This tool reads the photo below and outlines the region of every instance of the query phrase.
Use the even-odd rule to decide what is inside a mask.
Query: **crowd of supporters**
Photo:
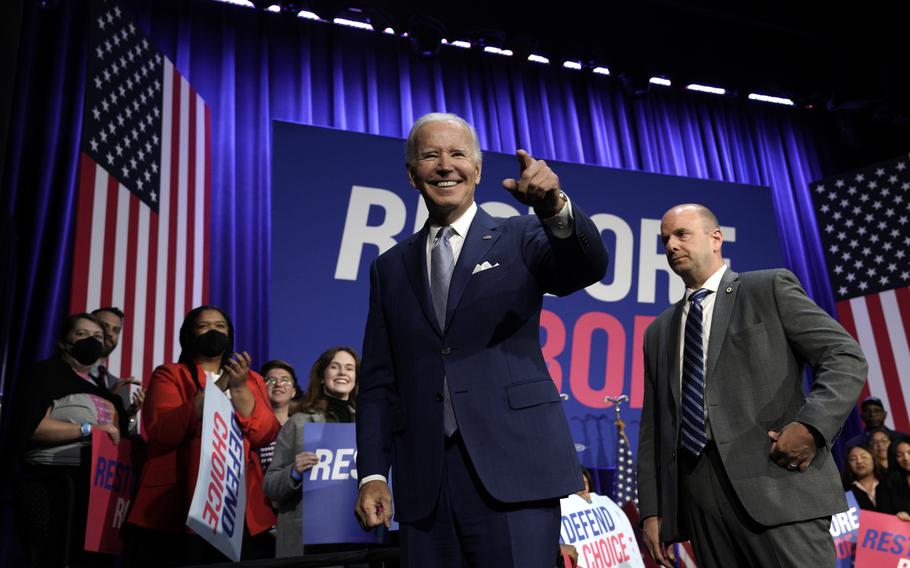
[[[213,381],[229,397],[241,429],[246,463],[246,504],[243,548],[243,560],[303,555],[300,510],[302,474],[318,462],[315,453],[303,451],[303,424],[315,422],[353,422],[356,409],[358,355],[351,347],[330,347],[312,365],[306,390],[300,387],[294,367],[280,358],[265,362],[257,373],[247,352],[235,352],[233,324],[228,314],[215,306],[201,306],[188,313],[178,334],[181,351],[178,361],[157,367],[141,389],[134,378],[119,379],[106,369],[108,355],[117,347],[124,313],[111,307],[69,316],[62,326],[55,355],[33,365],[18,380],[13,406],[14,439],[18,463],[13,505],[28,566],[174,566],[223,562],[228,559],[185,526],[198,474],[206,383]],[[133,444],[132,465],[139,472],[137,490],[121,533],[124,541],[123,558],[84,551],[90,480],[92,431],[103,431],[115,444],[128,437]]]
[[[83,550],[88,505],[92,431],[102,431],[116,444],[124,437],[134,441],[133,465],[140,471],[138,488],[123,530],[123,565],[160,567],[223,562],[226,558],[185,526],[198,472],[205,387],[211,380],[230,397],[243,435],[247,472],[243,559],[301,556],[304,552],[301,524],[301,486],[304,473],[319,462],[316,454],[302,450],[305,423],[354,422],[360,361],[354,348],[339,346],[327,349],[315,360],[303,389],[293,366],[281,358],[265,362],[257,373],[247,352],[234,352],[234,327],[229,315],[215,306],[201,306],[188,313],[178,334],[181,351],[178,361],[158,366],[142,389],[138,379],[117,377],[106,368],[107,359],[117,347],[125,313],[113,306],[69,316],[61,326],[55,355],[30,367],[18,381],[13,407],[13,439],[18,461],[14,505],[27,563],[31,566],[116,566],[118,558]],[[895,515],[910,522],[910,436],[885,427],[886,412],[880,400],[871,396],[861,403],[865,431],[846,442],[843,476],[844,491],[852,492],[860,508]]]

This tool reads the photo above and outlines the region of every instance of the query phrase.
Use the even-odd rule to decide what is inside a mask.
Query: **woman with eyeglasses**
[[[300,400],[304,392],[299,388],[295,371],[292,365],[285,361],[278,359],[267,361],[261,368],[260,373],[264,378],[273,412],[281,427],[289,420],[289,411],[292,401]],[[272,459],[277,440],[259,450],[260,461],[264,472],[268,469]]]
[[[130,533],[125,552],[125,566],[166,566],[226,562],[227,558],[185,526],[199,471],[205,387],[212,380],[230,399],[242,434],[246,480],[246,503],[242,560],[251,559],[250,553],[257,551],[252,538],[272,528],[275,516],[262,490],[263,475],[256,450],[271,443],[279,430],[262,376],[250,369],[250,359],[248,353],[234,353],[234,326],[227,314],[215,306],[201,306],[190,311],[185,318],[179,333],[181,352],[178,362],[161,365],[153,372],[142,413],[142,431],[148,442],[147,457],[128,519]]]
[[[307,392],[302,404],[302,411],[292,415],[279,433],[273,458],[266,474],[264,488],[269,499],[277,504],[278,514],[276,541],[276,557],[293,557],[303,555],[301,516],[301,486],[304,472],[312,468],[319,461],[314,453],[303,451],[304,424],[316,422],[354,422],[357,376],[360,362],[355,351],[349,347],[334,347],[322,353],[311,368]]]
[[[868,444],[873,453],[876,462],[886,475],[892,466],[889,462],[889,450],[891,443],[891,439],[889,431],[883,427],[878,427],[869,430]]]

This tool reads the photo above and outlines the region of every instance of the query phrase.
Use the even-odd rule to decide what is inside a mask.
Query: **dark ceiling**
[[[683,2],[668,0],[642,0],[635,2],[565,2],[539,4],[489,1],[419,2],[313,0],[295,4],[309,7],[326,19],[346,7],[359,7],[378,26],[391,25],[396,31],[415,30],[435,20],[448,40],[463,39],[514,50],[518,56],[533,52],[549,57],[554,62],[572,59],[606,67],[634,88],[641,88],[649,76],[663,74],[680,84],[699,82],[724,87],[736,94],[759,92],[791,97],[801,106],[832,109],[861,109],[888,123],[908,123],[910,87],[905,69],[909,49],[904,17],[895,12],[898,2],[879,9],[873,1],[840,6],[831,2]]]

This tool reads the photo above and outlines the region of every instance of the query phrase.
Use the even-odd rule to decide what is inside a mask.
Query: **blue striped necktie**
[[[699,289],[688,298],[691,303],[685,325],[682,382],[682,404],[681,445],[695,456],[699,456],[707,443],[704,397],[705,389],[704,374],[705,364],[703,348],[703,311],[701,302],[711,291],[707,289]]]
[[[449,240],[456,232],[451,226],[444,226],[438,230],[434,244],[431,250],[431,293],[435,311],[440,330],[445,330],[445,325],[448,293],[455,263],[452,246]],[[457,422],[446,377],[444,377],[443,390],[443,412],[444,432],[446,436],[451,437],[457,429]]]

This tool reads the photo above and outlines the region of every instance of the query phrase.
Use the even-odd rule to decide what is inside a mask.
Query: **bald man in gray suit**
[[[830,448],[864,385],[867,367],[860,347],[840,325],[808,298],[794,275],[786,270],[769,270],[737,274],[724,265],[721,253],[723,236],[715,215],[702,205],[688,204],[672,208],[662,219],[661,232],[669,264],[687,285],[686,297],[656,318],[645,335],[645,391],[640,430],[638,465],[639,494],[646,545],[661,566],[673,566],[669,543],[691,539],[701,568],[720,566],[835,566],[835,550],[828,530],[831,515],[847,507]],[[808,364],[816,375],[808,395],[802,389],[803,369]]]

